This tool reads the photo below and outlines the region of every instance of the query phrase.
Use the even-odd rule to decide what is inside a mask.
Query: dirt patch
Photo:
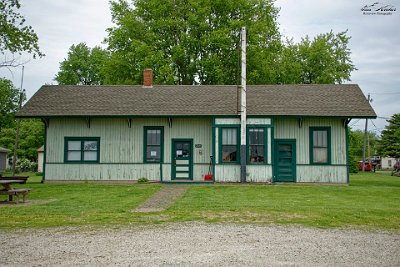
[[[164,185],[163,188],[145,202],[135,209],[134,212],[159,212],[163,211],[170,206],[180,197],[187,191],[188,185]]]

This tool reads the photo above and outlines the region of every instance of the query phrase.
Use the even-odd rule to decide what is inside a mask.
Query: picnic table
[[[13,189],[12,184],[21,183],[21,180],[13,179],[8,180],[2,179],[0,179],[0,186],[1,184],[3,188],[0,191],[0,195],[8,195],[9,197],[8,201],[12,202],[13,201],[13,197],[15,196],[18,198],[18,202],[19,202],[19,198],[22,194],[23,200],[23,202],[25,202],[25,198],[27,194],[31,191],[31,189],[25,188],[14,188]]]
[[[2,174],[0,174],[0,180],[19,180],[20,185],[21,184],[25,184],[27,180],[30,177],[28,176],[2,176]]]

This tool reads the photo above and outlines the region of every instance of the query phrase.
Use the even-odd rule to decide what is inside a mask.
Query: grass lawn
[[[40,177],[30,178],[27,185],[20,186],[34,189],[27,198],[31,205],[0,205],[0,228],[7,229],[64,226],[68,225],[77,226],[83,225],[108,227],[130,225],[140,225],[167,222],[196,221],[271,224],[296,224],[324,228],[352,228],[374,230],[387,230],[400,232],[400,177],[391,177],[389,173],[376,173],[356,174],[351,176],[349,186],[322,185],[311,184],[269,185],[193,185],[188,189],[187,193],[166,211],[153,213],[135,213],[131,211],[162,187],[158,184],[116,185],[92,183],[70,184],[40,184]]]

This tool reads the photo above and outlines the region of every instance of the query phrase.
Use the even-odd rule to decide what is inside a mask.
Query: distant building
[[[43,168],[44,156],[44,146],[41,146],[38,150],[37,148],[38,156],[38,167],[37,171],[39,172],[43,172]]]
[[[0,173],[5,171],[6,170],[7,158],[7,153],[11,151],[5,148],[0,147]]]
[[[386,157],[382,157],[381,160],[381,168],[384,169],[393,169],[394,164],[395,166],[396,160],[395,158]]]

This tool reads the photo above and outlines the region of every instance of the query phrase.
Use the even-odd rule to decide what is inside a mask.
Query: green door
[[[172,157],[173,161],[172,168],[172,179],[187,180],[193,180],[192,170],[193,166],[192,162],[193,158],[192,151],[193,151],[192,146],[192,140],[172,140]]]
[[[296,140],[275,140],[275,149],[274,178],[274,182],[296,182]]]

